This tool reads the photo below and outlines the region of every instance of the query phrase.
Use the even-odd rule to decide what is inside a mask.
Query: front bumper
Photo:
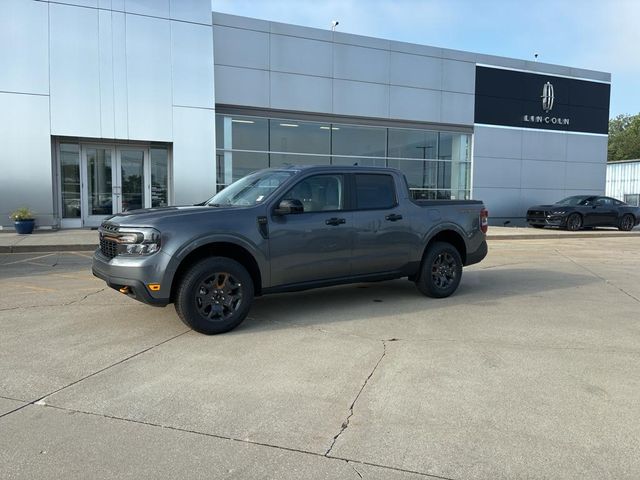
[[[529,225],[544,226],[553,226],[560,227],[566,225],[566,217],[558,216],[548,215],[544,217],[527,217],[526,221]]]
[[[148,257],[134,258],[121,258],[117,257],[110,259],[101,253],[98,248],[93,255],[92,271],[93,275],[105,281],[109,287],[119,290],[124,287],[128,287],[126,294],[130,297],[147,304],[157,306],[164,306],[170,303],[170,285],[164,281],[164,272],[170,258],[169,256],[160,252]],[[149,284],[160,284],[160,290],[155,293],[148,288]]]

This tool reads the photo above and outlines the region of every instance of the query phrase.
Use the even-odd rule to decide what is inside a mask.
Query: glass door
[[[83,187],[83,226],[99,226],[104,217],[116,213],[115,205],[116,201],[114,187],[117,183],[115,164],[115,151],[114,147],[98,146],[82,146],[82,174],[85,179]]]
[[[114,191],[116,198],[116,204],[117,212],[124,212],[149,207],[148,196],[147,192],[148,186],[144,183],[149,176],[145,171],[147,153],[147,149],[135,148],[120,148],[118,152],[117,180]]]
[[[60,143],[58,147],[60,220],[62,228],[97,227],[106,217],[117,213],[152,207],[166,207],[169,203],[169,149],[164,146],[105,145]]]

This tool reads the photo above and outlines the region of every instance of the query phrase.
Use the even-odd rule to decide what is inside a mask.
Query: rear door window
[[[387,209],[395,207],[397,203],[396,199],[395,184],[392,176],[384,174],[355,174],[356,208],[360,210]]]

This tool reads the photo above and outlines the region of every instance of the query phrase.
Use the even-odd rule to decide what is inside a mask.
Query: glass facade
[[[387,166],[397,168],[406,174],[413,197],[421,199],[470,199],[471,151],[471,134],[408,128],[399,128],[302,121],[298,120],[218,114],[216,118],[216,135],[217,147],[216,158],[218,190],[253,171],[263,168],[290,165],[342,165]]]

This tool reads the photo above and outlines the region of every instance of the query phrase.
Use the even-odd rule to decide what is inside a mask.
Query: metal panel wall
[[[342,79],[388,84],[390,76],[390,54],[388,50],[384,50],[341,44],[335,44],[333,47],[333,77]]]
[[[199,23],[210,26],[212,23],[211,3],[207,1],[197,0],[170,0],[170,19],[193,23]]]
[[[252,68],[265,70],[269,70],[269,35],[268,33],[223,26],[217,26],[214,30],[213,42],[216,65],[221,65]]]
[[[115,138],[124,139],[129,139],[128,99],[127,90],[126,33],[125,14],[117,12],[112,12],[112,48],[113,60],[112,64],[113,72],[114,104],[114,130]]]
[[[214,104],[213,77],[213,45],[211,39],[211,27],[191,24],[183,22],[171,21],[171,47],[173,94],[173,105],[207,108],[212,108]]]
[[[48,50],[48,5],[44,3],[20,0],[3,0],[0,4],[0,91],[39,94],[49,95]]]
[[[51,225],[53,221],[51,147],[49,133],[49,98],[45,96],[25,94],[0,93],[0,144],[2,148],[0,152],[0,163],[2,170],[0,177],[0,226],[14,226],[8,217],[9,213],[19,207],[25,206],[31,208],[36,214],[36,226]]]
[[[554,203],[564,197],[577,194],[603,194],[604,188],[607,137],[600,135],[583,135],[572,133],[480,126],[476,126],[474,137],[474,156],[473,197],[485,201],[491,214],[491,224],[501,225],[507,220],[513,225],[523,225],[527,208],[533,205]],[[590,154],[586,162],[581,161],[580,154],[589,148],[596,149],[596,154]],[[518,199],[514,198],[514,191],[520,191]]]
[[[616,162],[608,163],[606,167],[606,195],[619,199],[624,201],[624,195],[628,194],[635,195],[640,194],[640,159],[639,161],[623,162]]]
[[[215,157],[215,143],[212,134],[215,130],[215,113],[213,109],[205,109],[178,107],[173,107],[174,125],[174,141],[173,145],[174,167],[173,171],[174,183],[174,204],[191,204],[204,201],[215,194],[216,184]]]
[[[129,138],[159,141],[171,141],[172,133],[171,29],[169,20],[127,14],[126,23],[126,51],[129,133]]]
[[[353,116],[472,126],[474,106],[475,62],[442,57],[442,49],[324,30],[264,21],[224,14],[213,13],[215,61],[216,102],[223,104]],[[266,97],[264,88],[260,84],[266,80],[269,84]],[[327,108],[326,97],[330,93],[333,103]],[[307,77],[292,77],[285,74],[305,75]],[[329,93],[327,83],[324,79],[331,80]]]
[[[114,90],[113,45],[112,12],[105,10],[99,10],[99,27],[98,31],[99,41],[99,72],[100,114],[101,136],[105,138],[115,138],[115,133]]]
[[[56,4],[49,4],[50,32],[50,80],[51,102],[51,134],[56,135],[95,137],[101,137],[101,106],[99,36],[99,18],[97,9],[87,8]]]

